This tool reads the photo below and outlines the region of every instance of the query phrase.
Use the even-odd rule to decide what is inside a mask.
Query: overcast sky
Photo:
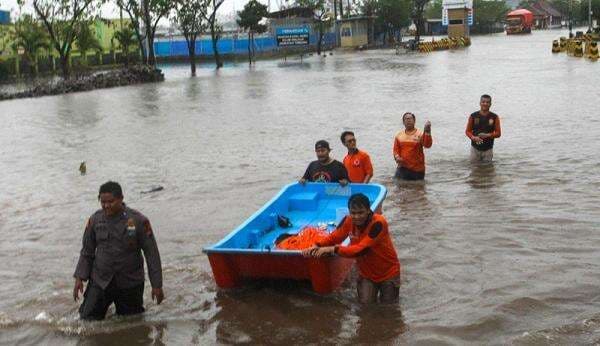
[[[249,0],[226,0],[219,10],[219,15],[227,15],[242,9],[243,7]],[[114,4],[108,4],[103,7],[102,16],[106,18],[116,18],[120,15]],[[17,0],[0,0],[0,9],[5,10],[11,10],[11,12],[18,10]],[[273,11],[277,10],[279,3],[285,3],[285,0],[271,0],[271,10]],[[31,6],[32,0],[26,0],[25,12],[34,12]],[[267,5],[269,0],[258,0]]]

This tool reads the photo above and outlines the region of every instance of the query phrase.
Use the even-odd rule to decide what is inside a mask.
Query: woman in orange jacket
[[[403,115],[403,122],[405,129],[397,133],[394,140],[393,152],[394,158],[397,164],[396,177],[407,180],[420,180],[424,179],[425,173],[425,161],[423,149],[432,147],[431,127],[431,123],[426,120],[423,131],[415,128],[416,119],[413,113],[408,112]]]

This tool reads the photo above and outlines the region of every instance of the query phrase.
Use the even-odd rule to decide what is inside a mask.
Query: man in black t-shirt
[[[494,139],[501,137],[500,119],[498,115],[490,111],[491,103],[491,97],[485,94],[480,97],[480,110],[471,114],[469,117],[465,134],[471,141],[471,151],[470,158],[472,162],[491,162],[493,157],[493,151]]]
[[[324,140],[318,140],[315,145],[315,150],[318,160],[311,162],[308,166],[303,176],[299,181],[303,185],[306,181],[313,182],[338,182],[343,186],[348,183],[348,174],[344,165],[340,162],[331,158],[329,154],[331,150],[328,142]]]

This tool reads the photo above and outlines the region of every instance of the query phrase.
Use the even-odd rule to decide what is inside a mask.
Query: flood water
[[[312,56],[300,61],[259,61],[251,71],[243,61],[215,72],[211,66],[202,67],[197,78],[189,78],[187,65],[165,67],[165,83],[127,87],[0,103],[0,283],[0,344],[104,345],[109,344],[420,344],[424,345],[505,344],[587,344],[600,342],[600,237],[599,228],[600,135],[600,63],[551,53],[551,43],[566,31],[546,31],[524,36],[497,35],[474,37],[469,49],[421,54],[397,54],[392,50],[341,53],[324,58]],[[374,181],[388,187],[384,209],[403,268],[400,305],[394,306],[362,306],[355,302],[355,284],[351,279],[337,292],[326,297],[313,294],[306,286],[283,283],[256,283],[240,290],[220,291],[216,286],[203,247],[215,243],[271,198],[284,185],[299,178],[314,156],[314,141],[329,139],[334,157],[341,160],[345,152],[338,135],[346,128],[355,131],[359,147],[370,153],[375,167]],[[81,323],[72,297],[73,277],[85,221],[99,206],[96,196],[99,185],[110,179],[122,183],[127,204],[147,214],[153,225],[163,261],[165,300],[159,307],[151,301],[148,281],[145,296],[146,313],[138,318],[118,318],[111,309],[105,322]],[[428,172],[424,183],[395,182],[391,151],[395,133],[402,128],[401,113],[415,112],[418,127],[431,120],[434,146],[426,152]],[[496,141],[493,165],[472,166],[468,161],[470,143],[464,134],[468,114],[478,109],[479,96],[485,92],[493,96],[492,110],[502,117],[502,137]],[[86,160],[89,173],[81,177],[77,167]],[[154,186],[164,186],[161,192],[141,194]]]

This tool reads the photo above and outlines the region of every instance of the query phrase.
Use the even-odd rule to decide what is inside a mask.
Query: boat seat
[[[288,200],[289,204],[289,209],[294,210],[305,211],[316,210],[318,205],[318,192],[302,192],[300,193],[296,193],[290,196]]]
[[[249,231],[249,235],[248,237],[249,243],[248,247],[251,248],[257,248],[260,243],[261,238],[263,234],[262,230],[257,229],[253,229]]]

